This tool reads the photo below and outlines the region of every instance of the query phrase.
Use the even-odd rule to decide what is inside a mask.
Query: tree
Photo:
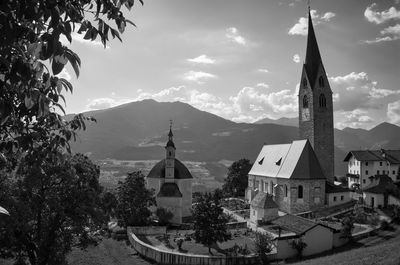
[[[223,214],[223,210],[220,203],[220,196],[211,193],[207,193],[200,196],[198,203],[194,206],[193,210],[194,234],[194,239],[198,242],[207,246],[210,254],[212,255],[211,249],[212,245],[218,242],[222,242],[228,240],[231,236],[229,232],[226,228],[226,224],[228,221],[228,217]]]
[[[303,257],[302,256],[303,251],[307,246],[307,244],[301,239],[303,238],[292,239],[291,244],[292,248],[296,250],[299,258]]]
[[[267,233],[265,234],[259,233],[261,232],[256,232],[255,245],[255,251],[257,254],[259,258],[260,263],[264,265],[269,263],[267,254],[271,252],[273,249],[273,243],[271,235]]]
[[[117,198],[114,193],[110,191],[107,191],[103,193],[101,197],[101,205],[104,212],[107,217],[113,217],[115,216],[115,212],[118,204]]]
[[[241,159],[234,162],[228,169],[227,177],[223,186],[223,190],[226,195],[234,197],[243,196],[248,185],[248,174],[253,164],[247,159]]]
[[[352,217],[346,217],[342,220],[341,237],[342,238],[346,238],[344,239],[352,240],[352,232],[354,228],[354,218]]]
[[[118,203],[116,213],[118,220],[118,225],[123,227],[132,226],[142,226],[148,224],[151,213],[149,209],[150,206],[155,205],[155,201],[153,195],[153,191],[146,189],[145,184],[144,175],[139,171],[129,173],[125,180],[123,182],[119,182],[117,195]]]
[[[156,213],[156,215],[158,219],[160,225],[165,225],[169,224],[171,220],[173,217],[173,213],[164,208],[160,207],[162,208],[157,208]]]
[[[10,212],[9,219],[1,225],[6,227],[0,231],[0,252],[2,257],[10,257],[18,260],[19,264],[66,264],[65,255],[70,251],[72,246],[84,247],[93,242],[92,231],[99,230],[104,219],[99,206],[99,196],[101,188],[98,182],[99,168],[95,165],[85,156],[55,153],[42,153],[40,157],[28,155],[24,156],[14,176],[3,177],[0,186],[0,199]]]

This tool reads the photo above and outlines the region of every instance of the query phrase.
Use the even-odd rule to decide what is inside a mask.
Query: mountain
[[[179,102],[157,102],[153,100],[146,100],[122,105],[110,109],[87,112],[85,116],[92,116],[97,119],[97,123],[87,124],[87,130],[79,133],[79,139],[71,145],[74,151],[88,154],[95,159],[112,158],[122,160],[139,160],[162,159],[165,152],[164,148],[169,128],[169,121],[173,120],[174,141],[177,148],[177,156],[180,160],[212,162],[224,160],[237,160],[244,157],[254,160],[264,144],[270,144],[287,143],[298,139],[298,128],[293,126],[286,126],[275,124],[260,124],[236,123],[197,109],[188,104]],[[384,148],[400,148],[400,127],[387,123],[383,123],[370,130],[354,129],[335,130],[335,170],[337,175],[345,175],[347,168],[346,164],[342,162],[347,152],[356,149],[372,148],[378,146]]]
[[[266,118],[262,119],[255,122],[253,123],[258,124],[275,124],[287,126],[291,126],[298,127],[299,124],[298,117],[293,118],[281,117],[283,118],[275,119],[277,120]]]

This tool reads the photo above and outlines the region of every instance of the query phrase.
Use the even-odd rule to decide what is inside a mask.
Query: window
[[[319,79],[319,85],[320,87],[324,87],[324,80],[322,76],[320,76]]]
[[[301,199],[303,198],[303,188],[300,184],[298,187],[298,198]]]
[[[342,195],[340,199],[341,199],[342,202],[344,200],[344,196]]]
[[[364,180],[363,178],[363,184],[367,183],[366,182],[365,178]]]
[[[253,210],[253,214],[255,217],[256,214],[255,210]]]
[[[288,195],[288,188],[286,184],[284,186],[284,197],[287,197]]]
[[[261,188],[260,186],[261,191],[264,191],[264,183],[262,179],[261,182],[261,186],[260,184]]]
[[[336,201],[337,199],[337,197],[335,195],[333,198],[333,201]]]
[[[377,175],[381,174],[380,173],[379,169],[378,171],[377,169]]]
[[[270,194],[273,194],[273,185],[274,185],[272,181],[270,181]]]
[[[368,162],[365,162],[365,165],[368,166]]]
[[[395,170],[392,171],[393,175],[395,174]]]
[[[380,166],[382,166],[382,162],[380,162]]]
[[[306,88],[307,86],[307,82],[306,78],[303,78],[303,87]]]
[[[321,108],[325,108],[326,106],[326,98],[324,94],[321,94],[319,97],[319,105]]]
[[[308,108],[308,99],[306,95],[303,97],[303,108]]]

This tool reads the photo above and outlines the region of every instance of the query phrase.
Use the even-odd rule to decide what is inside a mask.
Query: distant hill
[[[260,124],[275,124],[287,126],[291,126],[298,127],[299,124],[298,117],[293,118],[281,117],[283,118],[275,119],[277,120],[266,118],[262,119],[255,122],[253,123]]]
[[[113,158],[121,160],[137,160],[160,159],[164,157],[164,147],[169,127],[169,120],[173,119],[173,126],[174,138],[177,149],[177,155],[180,160],[210,162],[224,160],[236,160],[244,157],[254,161],[263,144],[271,144],[286,143],[298,139],[298,128],[293,126],[286,126],[275,124],[260,124],[236,123],[207,112],[199,110],[185,103],[177,102],[157,102],[153,100],[143,100],[145,101],[134,102],[108,109],[85,113],[97,119],[97,123],[87,124],[87,131],[80,132],[78,141],[72,145],[74,151],[88,154],[95,159]],[[370,148],[378,146],[384,148],[398,148],[400,144],[400,127],[388,123],[384,123],[370,130],[354,129],[335,130],[335,169],[337,175],[346,173],[346,165],[342,161],[349,150]]]

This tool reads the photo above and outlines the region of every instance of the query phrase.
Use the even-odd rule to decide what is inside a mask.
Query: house
[[[166,209],[173,213],[172,223],[182,223],[182,218],[187,217],[191,215],[192,199],[192,185],[193,177],[185,165],[175,157],[176,149],[175,145],[173,141],[172,125],[171,123],[168,137],[168,141],[165,147],[166,151],[166,158],[160,161],[151,169],[146,178],[146,184],[148,189],[152,189],[155,190],[157,207],[161,207]]]
[[[348,175],[347,173],[349,189],[355,184],[359,185],[361,189],[363,189],[371,184],[375,175],[387,175],[395,182],[400,180],[400,174],[399,170],[400,164],[400,150],[389,150],[382,149],[378,150],[357,150],[351,151],[345,156],[344,162],[348,162]]]
[[[393,182],[393,181],[389,176],[385,175],[376,175],[371,179],[372,183],[363,189],[363,197],[365,204],[371,207],[385,207],[391,204],[399,204],[399,200],[400,190]],[[391,197],[389,202],[389,196]]]
[[[327,182],[325,190],[326,194],[326,204],[330,206],[333,206],[346,203],[350,201],[352,198],[350,197],[350,193],[349,189],[344,187]]]
[[[263,192],[259,192],[251,202],[250,207],[250,221],[256,224],[261,221],[265,222],[269,221],[278,217],[278,205],[273,201],[272,196],[268,194]]]

